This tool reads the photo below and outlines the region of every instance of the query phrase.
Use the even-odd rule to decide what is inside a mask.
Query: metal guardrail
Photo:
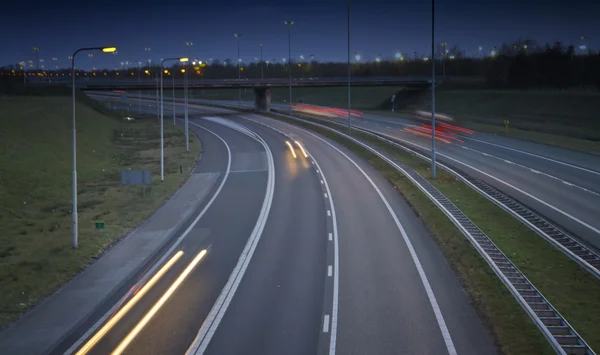
[[[285,117],[297,120],[332,131],[350,140],[368,150],[391,165],[404,175],[428,197],[453,223],[468,239],[508,289],[532,320],[558,354],[571,354],[596,355],[592,349],[567,321],[551,304],[542,294],[494,243],[487,235],[483,232],[457,207],[428,181],[415,171],[401,163],[394,161],[370,146],[333,128],[320,124],[295,117],[279,114]]]
[[[488,236],[484,233],[457,207],[428,181],[415,171],[401,163],[394,161],[370,146],[329,126],[282,114],[276,113],[281,116],[317,126],[336,133],[350,140],[368,150],[382,159],[395,168],[404,175],[428,197],[453,223],[467,238],[492,269],[532,320],[558,354],[595,355],[593,350],[568,322],[550,303],[541,293],[494,243]],[[368,134],[385,139],[367,131]],[[412,154],[423,155],[412,150]]]
[[[592,250],[538,214],[490,185],[447,163],[439,163],[444,160],[438,158],[438,165],[456,177],[460,179],[483,196],[513,216],[585,269],[600,280],[600,256]],[[430,157],[426,156],[423,151],[417,148],[409,147],[395,140],[394,137],[388,137],[372,131],[360,129],[364,133],[372,135],[390,144],[416,155],[424,160],[431,161]]]
[[[597,278],[600,279],[600,256],[591,249],[529,208],[525,206],[481,180],[452,165],[445,162],[443,158],[438,158],[438,166],[442,168],[461,180],[483,196],[510,214],[563,253]],[[366,129],[353,127],[353,129],[372,136],[427,161],[432,161],[422,149],[409,146],[393,137]],[[345,128],[344,124],[304,114],[300,114],[311,118],[338,125]]]

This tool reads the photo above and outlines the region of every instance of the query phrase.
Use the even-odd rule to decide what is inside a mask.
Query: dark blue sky
[[[39,56],[46,66],[68,66],[68,56],[78,47],[112,45],[119,47],[117,56],[97,52],[92,60],[85,54],[77,56],[79,68],[120,66],[120,61],[151,60],[155,62],[161,58],[190,54],[185,41],[193,41],[192,56],[202,58],[234,59],[238,56],[234,32],[243,33],[240,44],[242,60],[249,62],[260,56],[259,44],[264,43],[264,60],[287,58],[287,31],[283,22],[288,18],[295,21],[292,31],[292,56],[297,59],[301,53],[307,58],[312,53],[318,61],[340,61],[346,59],[346,0],[230,0],[112,1],[31,1],[22,4],[13,1],[4,6],[0,15],[0,35],[3,49],[0,53],[0,65],[36,59],[32,47],[40,47]],[[530,38],[540,42],[557,41],[579,45],[581,35],[590,36],[592,48],[600,49],[600,1],[596,0],[456,0],[438,0],[436,4],[436,41],[458,46],[469,55],[474,55],[481,44],[486,50],[505,41]],[[425,53],[430,51],[430,0],[354,0],[352,4],[351,29],[351,53],[359,52],[364,59],[372,59],[379,54],[390,57],[398,50],[412,57],[415,51]],[[151,52],[145,52],[144,47],[151,47]],[[52,57],[59,58],[54,64]]]

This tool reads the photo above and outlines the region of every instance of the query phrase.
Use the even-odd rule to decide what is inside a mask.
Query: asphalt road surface
[[[600,252],[600,208],[600,157],[593,155],[490,134],[474,132],[471,134],[459,133],[458,138],[463,141],[436,142],[437,157],[441,161],[449,163],[482,180],[541,214],[595,250]],[[431,155],[431,138],[415,134],[405,129],[415,130],[419,123],[413,120],[372,114],[364,114],[359,117],[352,117],[351,122],[354,126],[385,134],[389,136],[425,150]],[[191,103],[211,102],[238,105],[237,101],[191,99]],[[346,123],[348,118],[338,114],[326,118],[337,122]],[[273,108],[286,109],[285,104],[272,104]],[[246,108],[254,105],[250,102],[241,102]]]
[[[496,352],[492,341],[428,231],[393,187],[370,166],[342,147],[294,127],[255,115],[240,117],[236,114],[221,118],[204,110],[201,118],[191,118],[189,128],[198,131],[203,142],[204,154],[196,172],[219,172],[222,189],[214,195],[214,201],[197,223],[176,238],[184,238],[165,260],[176,259],[146,293],[140,287],[114,309],[110,301],[57,348],[54,353],[73,352],[88,344],[111,319],[117,319],[113,326],[89,348],[88,354],[182,354],[186,352],[197,354],[398,354],[492,354]],[[131,308],[127,303],[137,295],[143,295]],[[129,309],[123,317],[115,317],[122,309]],[[111,309],[110,317],[98,322]],[[191,117],[200,112],[191,107]],[[154,276],[166,268],[161,265]]]

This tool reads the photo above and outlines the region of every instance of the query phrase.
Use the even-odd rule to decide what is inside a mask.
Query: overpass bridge
[[[253,89],[255,94],[255,107],[264,111],[270,111],[271,94],[270,88],[285,88],[291,85],[288,78],[265,78],[263,79],[189,79],[187,84],[188,90],[201,89]],[[134,91],[157,90],[158,84],[157,80],[116,79],[100,78],[89,78],[89,80],[78,80],[75,85],[82,91]],[[351,86],[400,86],[414,88],[425,88],[431,85],[431,77],[414,77],[357,77],[351,79]],[[348,83],[347,78],[339,77],[332,77],[328,78],[292,78],[291,87],[346,87]],[[174,79],[170,77],[164,77],[163,82],[163,90],[183,89],[185,83],[183,79]]]

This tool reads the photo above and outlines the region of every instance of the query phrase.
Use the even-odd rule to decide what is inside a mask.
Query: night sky
[[[312,53],[318,61],[345,61],[347,53],[347,2],[343,0],[234,0],[106,1],[32,1],[26,2],[6,2],[0,12],[1,39],[0,66],[35,59],[33,47],[40,47],[39,54],[46,67],[69,66],[68,56],[79,47],[113,45],[118,47],[118,55],[98,53],[91,60],[86,54],[78,55],[78,68],[111,68],[123,61],[149,60],[156,63],[160,58],[189,55],[204,60],[211,58],[236,60],[237,56],[236,32],[242,33],[240,44],[243,62],[253,61],[260,56],[260,42],[264,45],[264,59],[281,61],[287,54],[287,31],[283,21],[290,19],[296,22],[292,28],[292,56],[297,60],[302,53],[307,59]],[[436,41],[456,45],[468,55],[476,55],[478,45],[487,50],[506,41],[533,39],[539,42],[558,41],[578,46],[582,35],[589,36],[593,50],[600,50],[600,0],[595,0],[437,0],[436,5]],[[430,52],[431,21],[431,2],[427,0],[354,0],[351,12],[351,53],[359,52],[365,60],[371,60],[376,56],[391,57],[397,50],[412,58],[415,51],[422,55]],[[185,46],[187,41],[194,42],[192,47]]]

